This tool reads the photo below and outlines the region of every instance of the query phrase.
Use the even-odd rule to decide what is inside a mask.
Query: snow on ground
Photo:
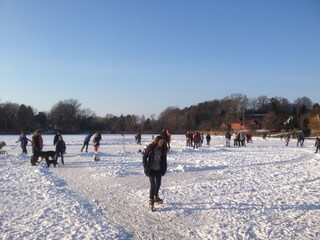
[[[151,135],[142,135],[142,146],[135,144],[133,135],[103,135],[100,151],[101,162],[93,162],[91,145],[89,153],[80,153],[85,135],[63,135],[67,145],[64,166],[46,168],[44,162],[34,167],[30,166],[31,149],[28,145],[28,155],[21,154],[20,146],[15,146],[18,136],[1,135],[0,139],[8,144],[2,149],[7,151],[8,155],[0,155],[0,239],[7,239],[320,239],[320,154],[314,154],[314,140],[306,140],[304,148],[298,147],[293,139],[287,148],[280,139],[269,139],[253,138],[253,142],[244,147],[224,147],[224,137],[213,136],[211,145],[194,150],[185,146],[184,136],[174,134],[168,158],[168,172],[163,178],[160,194],[164,199],[164,204],[155,206],[156,212],[150,212],[147,206],[149,186],[149,181],[142,171],[142,156],[138,151],[151,141]],[[44,150],[53,150],[53,135],[44,135]]]

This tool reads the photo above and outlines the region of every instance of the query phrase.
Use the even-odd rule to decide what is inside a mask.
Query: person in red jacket
[[[97,132],[94,137],[93,140],[94,152],[97,153],[98,153],[99,148],[101,139],[101,133],[99,132]]]
[[[35,166],[38,159],[40,155],[40,153],[43,147],[43,140],[39,130],[37,129],[36,128],[32,137],[32,150],[33,154],[30,161],[32,166]]]

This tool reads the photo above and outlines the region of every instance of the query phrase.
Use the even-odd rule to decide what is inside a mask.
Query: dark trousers
[[[316,149],[316,154],[318,151],[318,149],[320,153],[320,146],[317,146]]]
[[[170,141],[166,140],[165,143],[166,144],[168,149],[170,150]]]
[[[158,171],[150,170],[149,178],[150,182],[150,196],[149,194],[150,199],[154,199],[154,196],[158,196],[159,195],[159,191],[161,184],[161,180],[162,176],[161,175],[161,171]]]
[[[22,152],[27,154],[27,147],[26,149],[27,143],[23,143],[21,144]]]
[[[88,152],[88,148],[89,142],[84,142],[83,147],[82,145],[81,153],[83,150],[85,146],[86,148],[86,152]]]
[[[34,150],[33,149],[33,154],[31,158],[31,165],[36,165],[36,163],[40,155],[40,151]]]
[[[63,165],[64,163],[64,155],[63,157],[64,152],[56,152],[56,159],[58,162],[58,157],[61,157],[61,161]]]

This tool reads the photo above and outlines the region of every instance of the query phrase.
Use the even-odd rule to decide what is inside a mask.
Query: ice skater
[[[144,171],[145,175],[149,177],[150,184],[149,197],[149,207],[153,212],[154,207],[154,203],[160,204],[164,202],[159,196],[159,191],[161,184],[161,179],[165,174],[167,170],[167,155],[168,149],[166,145],[162,136],[157,136],[153,141],[146,149],[143,155],[143,163]]]
[[[206,135],[207,146],[208,145],[209,146],[210,145],[211,137],[209,133]]]
[[[230,147],[231,135],[230,131],[228,130],[225,134],[226,143],[226,147]]]
[[[286,144],[287,147],[290,141],[290,134],[291,133],[287,132],[284,137],[284,140]]]
[[[63,154],[64,154],[66,150],[66,146],[64,141],[62,135],[59,135],[58,139],[55,145],[56,147],[56,159],[57,161],[59,156],[61,158],[61,162],[64,166],[64,158]]]
[[[300,143],[301,148],[303,146],[305,138],[303,132],[300,132],[298,136],[297,142],[297,146],[299,146]]]
[[[22,152],[23,153],[27,154],[27,149],[26,147],[28,143],[28,141],[31,142],[33,142],[29,139],[28,139],[24,133],[25,132],[21,132],[20,136],[18,140],[19,141],[16,141],[17,144],[20,140],[21,144]]]
[[[93,141],[94,151],[94,159],[95,161],[99,161],[100,159],[98,154],[101,138],[101,133],[99,132],[97,132],[94,137]]]
[[[93,135],[93,133],[89,132],[91,133],[87,134],[84,140],[84,143],[82,147],[81,152],[83,151],[84,147],[86,147],[86,152],[88,152],[88,147],[90,140]]]
[[[141,131],[138,131],[138,132],[135,137],[136,141],[137,144],[140,145],[141,145]]]
[[[316,149],[315,153],[317,153],[319,151],[320,154],[320,139],[318,136],[316,139],[315,145]]]
[[[36,129],[33,134],[32,139],[32,150],[33,154],[30,161],[32,166],[36,166],[36,163],[40,155],[41,151],[43,147],[43,140],[39,130],[37,129]]]

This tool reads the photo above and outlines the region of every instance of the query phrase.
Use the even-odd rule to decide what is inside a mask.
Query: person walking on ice
[[[301,145],[299,146],[303,147],[304,141],[305,139],[304,134],[302,131],[298,134],[297,141],[297,146]]]
[[[316,149],[315,153],[317,153],[319,151],[320,154],[320,139],[318,136],[316,139],[315,145]]]
[[[32,166],[36,166],[36,163],[37,161],[43,146],[43,140],[39,130],[37,129],[36,129],[33,134],[32,139],[32,150],[33,154],[30,161]]]
[[[226,147],[230,147],[231,135],[230,131],[228,129],[227,132],[225,134],[226,143]]]
[[[64,158],[63,154],[65,153],[66,149],[66,145],[61,134],[59,134],[58,139],[55,145],[56,147],[56,158],[60,157],[61,158],[61,162],[64,166]]]
[[[211,137],[209,133],[206,135],[207,146],[208,145],[209,146],[210,145]]]
[[[162,204],[163,200],[159,196],[159,190],[161,185],[161,181],[167,170],[167,155],[168,149],[166,145],[162,136],[157,136],[153,141],[146,149],[143,155],[143,166],[145,175],[149,178],[150,183],[149,198],[149,207],[152,212],[154,208],[154,203]]]
[[[284,140],[286,144],[286,146],[288,146],[290,141],[290,133],[288,132],[286,132],[284,138]]]

